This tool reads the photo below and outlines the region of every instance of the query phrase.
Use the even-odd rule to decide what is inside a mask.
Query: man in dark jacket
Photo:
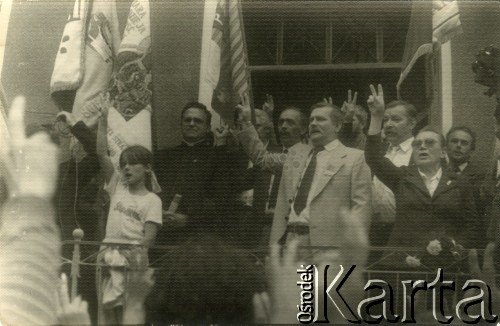
[[[475,186],[479,186],[486,174],[475,164],[471,161],[471,157],[475,150],[476,136],[472,130],[466,126],[455,126],[449,130],[446,136],[446,145],[447,155],[449,162],[449,167],[450,171],[458,175],[467,177]]]
[[[468,190],[472,193],[477,211],[477,215],[479,219],[480,235],[472,247],[482,249],[486,247],[487,243],[487,235],[488,222],[485,216],[485,208],[487,204],[480,192],[480,189],[485,180],[486,175],[485,170],[475,163],[471,161],[471,157],[475,150],[476,138],[475,132],[466,126],[454,126],[448,132],[446,136],[446,146],[448,162],[448,168],[450,175],[454,175],[458,178],[463,178],[467,185]]]
[[[196,102],[191,102],[186,105],[182,111],[181,118],[182,143],[175,147],[158,151],[155,155],[155,164],[154,169],[162,190],[160,196],[165,207],[164,216],[164,225],[158,239],[157,244],[175,244],[181,242],[188,236],[197,232],[208,232],[220,235],[230,233],[231,213],[234,201],[235,175],[240,167],[233,158],[233,154],[225,147],[219,146],[214,146],[211,130],[211,114],[203,104]]]
[[[365,152],[366,160],[372,171],[380,180],[392,190],[396,198],[396,218],[394,227],[387,244],[390,247],[409,247],[425,249],[430,241],[444,237],[452,238],[465,247],[469,247],[477,235],[477,218],[472,195],[458,179],[452,177],[442,165],[442,160],[445,155],[445,141],[443,136],[431,128],[424,128],[417,135],[412,144],[415,166],[403,167],[397,167],[383,156],[382,144],[380,138],[380,133],[384,115],[383,88],[379,85],[378,93],[372,85],[372,94],[369,98],[368,103],[371,115],[371,119]],[[404,265],[404,260],[398,261],[398,255],[394,255],[391,259],[395,259],[394,263]]]

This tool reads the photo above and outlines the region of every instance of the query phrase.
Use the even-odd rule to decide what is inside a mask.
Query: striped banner
[[[243,24],[240,1],[238,0],[219,0],[217,4],[215,17],[212,27],[212,35],[207,66],[206,78],[213,91],[211,102],[212,107],[221,117],[224,121],[231,121],[234,117],[234,108],[240,101],[242,95],[246,93],[251,97],[251,89],[250,76]]]

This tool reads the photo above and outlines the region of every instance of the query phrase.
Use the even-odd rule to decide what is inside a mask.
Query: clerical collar
[[[210,145],[209,144],[209,140],[207,139],[203,139],[196,142],[189,142],[185,140],[182,140],[182,144],[189,147],[193,147],[198,146],[204,144]]]

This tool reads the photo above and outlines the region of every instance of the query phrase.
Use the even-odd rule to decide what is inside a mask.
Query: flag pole
[[[12,6],[12,0],[0,0],[0,79],[1,81],[3,66],[5,49],[7,44],[7,38],[8,28]],[[2,100],[6,100],[4,91],[2,86],[1,90]],[[3,102],[5,105],[7,103]]]

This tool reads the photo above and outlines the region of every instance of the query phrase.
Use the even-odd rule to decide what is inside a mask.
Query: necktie
[[[495,178],[495,185],[496,190],[498,190],[500,185],[500,156],[498,156],[496,162],[496,166],[495,164],[492,178]]]
[[[295,198],[294,203],[294,209],[297,215],[301,215],[300,214],[306,206],[307,202],[308,195],[311,188],[316,168],[317,154],[325,148],[323,147],[316,147],[311,152],[311,159],[305,171]]]

